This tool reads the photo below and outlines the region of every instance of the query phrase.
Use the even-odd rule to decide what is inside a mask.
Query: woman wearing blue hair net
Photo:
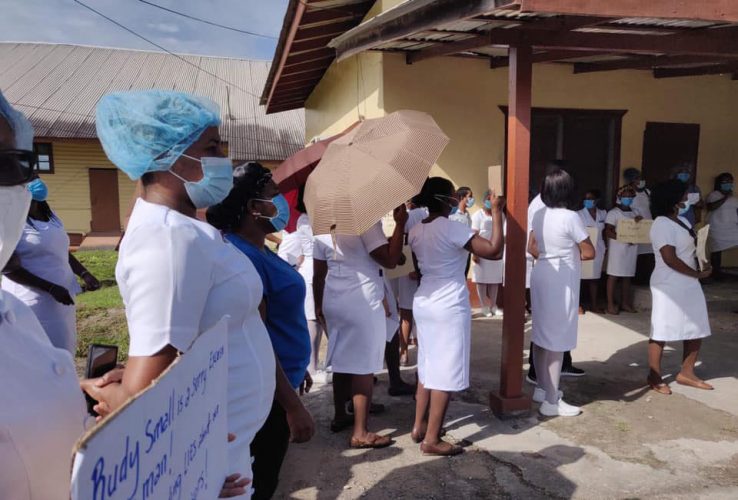
[[[124,370],[111,372],[101,379],[83,381],[83,389],[99,402],[95,410],[104,415],[117,408],[131,396],[146,387],[175,360],[178,353],[187,350],[198,334],[210,328],[227,314],[229,342],[228,428],[237,437],[229,446],[229,476],[220,495],[251,497],[250,488],[246,487],[251,476],[249,445],[270,413],[275,387],[275,361],[269,336],[257,310],[263,294],[259,275],[249,260],[224,240],[217,229],[196,219],[196,210],[221,202],[232,187],[232,164],[223,152],[218,129],[220,122],[218,107],[208,99],[172,91],[149,90],[111,94],[103,97],[97,107],[97,129],[99,138],[110,160],[133,179],[142,179],[143,195],[136,202],[120,250],[116,276],[125,307],[130,338],[129,359]]]
[[[73,360],[68,351],[54,347],[30,307],[8,292],[0,290],[0,411],[0,497],[10,499],[35,498],[53,500],[69,500],[70,480],[69,457],[74,444],[83,432],[86,417],[85,402],[80,391]],[[27,119],[11,107],[0,92],[0,269],[6,266],[22,235],[32,195],[26,187],[35,174],[32,146],[33,131]]]

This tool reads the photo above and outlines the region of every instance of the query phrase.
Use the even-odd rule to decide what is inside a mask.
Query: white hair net
[[[96,127],[98,136],[109,159],[133,180],[137,180],[147,172],[169,170],[178,157],[198,139],[206,128],[221,125],[219,106],[207,98],[179,92],[163,90],[145,90],[114,93],[103,96],[96,106]]]
[[[14,132],[15,138],[15,148],[29,151],[33,151],[33,143],[34,131],[30,122],[23,113],[13,108],[0,91],[0,117],[2,117],[7,121]]]

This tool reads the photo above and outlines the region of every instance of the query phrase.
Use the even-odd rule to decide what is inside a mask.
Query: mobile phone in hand
[[[118,347],[113,345],[91,344],[89,347],[85,378],[97,378],[102,376],[117,366]],[[98,402],[85,393],[88,412],[93,415],[97,415],[93,408]]]

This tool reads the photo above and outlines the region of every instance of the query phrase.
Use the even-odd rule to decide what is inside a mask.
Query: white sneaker
[[[546,393],[544,389],[540,387],[536,387],[533,393],[532,400],[537,403],[543,403],[546,397]],[[563,391],[559,390],[558,393],[558,398],[560,401],[563,396]]]
[[[543,401],[539,409],[541,415],[550,417],[557,416],[571,417],[579,415],[581,412],[581,408],[570,405],[564,402],[563,399],[559,399],[558,404],[553,404]]]
[[[492,311],[488,308],[484,307],[483,309],[482,307],[482,313],[484,316],[485,317],[489,318],[493,316],[493,315]]]

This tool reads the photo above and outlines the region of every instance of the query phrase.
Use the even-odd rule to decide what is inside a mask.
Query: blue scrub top
[[[262,279],[266,306],[266,317],[265,322],[273,347],[281,365],[292,387],[297,388],[303,380],[310,359],[311,347],[304,306],[306,294],[306,286],[303,277],[290,265],[267,248],[262,251],[235,234],[226,234],[226,238],[249,258]]]

